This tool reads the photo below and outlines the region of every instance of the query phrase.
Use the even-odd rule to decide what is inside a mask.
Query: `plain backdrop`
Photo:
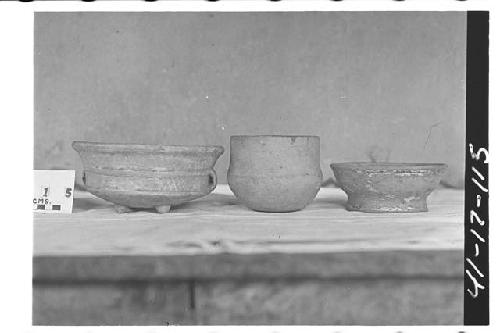
[[[35,13],[35,120],[34,169],[76,169],[79,176],[82,168],[78,155],[70,146],[73,140],[133,143],[170,144],[215,144],[224,146],[226,151],[216,165],[219,182],[225,183],[229,157],[229,136],[241,134],[265,134],[320,135],[322,166],[325,179],[333,175],[327,164],[347,161],[446,162],[450,167],[444,183],[458,187],[463,187],[465,146],[465,102],[466,12],[302,12],[260,13],[88,13]]]

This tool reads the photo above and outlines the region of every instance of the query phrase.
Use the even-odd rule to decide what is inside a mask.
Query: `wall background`
[[[322,167],[325,178],[333,176],[327,165],[331,162],[380,160],[418,162],[446,162],[451,167],[445,183],[463,187],[465,143],[465,85],[466,15],[459,12],[311,12],[307,13],[35,13],[35,169],[65,168],[81,170],[80,158],[71,148],[72,140],[166,144],[221,144],[227,149],[216,165],[220,183],[225,183],[229,157],[229,136],[237,134],[308,134],[321,136]]]

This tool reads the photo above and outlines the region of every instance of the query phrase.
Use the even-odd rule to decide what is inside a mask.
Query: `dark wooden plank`
[[[404,279],[283,280],[232,281],[226,280],[183,283],[131,282],[109,283],[71,283],[59,284],[35,283],[33,293],[33,325],[187,325],[195,324],[214,325],[377,325],[461,325],[463,318],[463,281],[459,279]]]
[[[157,283],[123,282],[121,283],[67,283],[63,284],[45,283],[38,283],[34,285],[33,294],[33,325],[168,325],[188,323],[192,321],[190,285],[186,283]]]
[[[196,291],[196,303],[197,323],[207,325],[224,325],[228,324],[249,325],[419,325],[463,325],[463,281],[458,279],[356,279],[354,280],[328,281],[297,281],[223,282],[208,282],[197,284]]]
[[[463,278],[463,252],[458,250],[440,251],[428,250],[426,251],[400,251],[316,253],[288,253],[242,254],[228,253],[209,255],[134,256],[36,256],[33,262],[33,276],[36,281],[75,281],[98,280],[110,281],[131,280],[150,280],[222,279],[297,278],[306,278],[327,279],[353,277],[450,277]]]

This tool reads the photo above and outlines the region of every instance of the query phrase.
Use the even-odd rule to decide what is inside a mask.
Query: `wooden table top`
[[[261,213],[252,211],[239,204],[226,185],[219,185],[211,195],[173,208],[172,212],[163,215],[148,211],[120,214],[114,212],[111,204],[84,192],[76,192],[73,214],[34,214],[34,280],[134,280],[252,278],[320,278],[389,276],[394,277],[463,277],[464,207],[464,191],[438,188],[428,199],[429,213],[372,214],[346,211],[344,207],[347,197],[339,188],[322,188],[313,203],[301,211],[292,213]]]

